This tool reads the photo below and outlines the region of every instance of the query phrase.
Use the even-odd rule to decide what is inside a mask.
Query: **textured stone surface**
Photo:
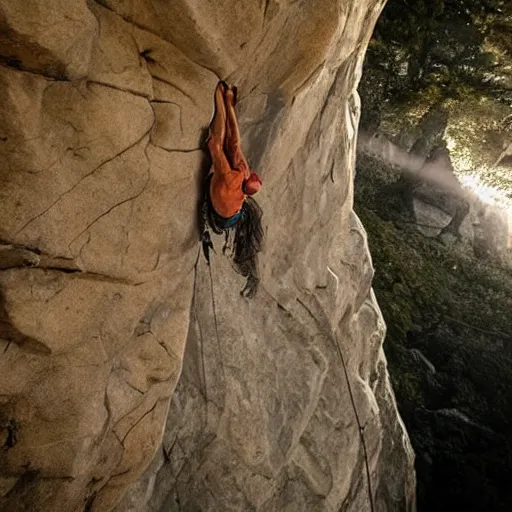
[[[62,79],[79,79],[87,75],[93,42],[97,36],[98,26],[95,18],[89,10],[85,0],[70,2],[63,0],[33,0],[29,3],[9,0],[1,0],[0,5],[0,48],[1,60],[16,68],[37,72],[47,76]]]
[[[176,510],[369,510],[368,487],[361,440],[352,399],[363,430],[377,510],[414,510],[413,456],[389,386],[382,347],[384,324],[370,287],[373,271],[363,228],[352,210],[352,174],[359,107],[356,86],[366,45],[381,5],[377,2],[250,2],[105,1],[53,4],[54,32],[42,30],[48,8],[0,1],[5,34],[0,41],[6,64],[0,68],[1,109],[0,282],[0,509],[41,511]],[[264,208],[265,248],[261,258],[262,287],[255,301],[239,298],[242,282],[220,250],[222,239],[217,239],[211,274],[198,253],[196,213],[200,181],[206,167],[200,137],[211,116],[213,87],[220,76],[240,85],[240,120],[249,159],[265,180],[259,200]]]

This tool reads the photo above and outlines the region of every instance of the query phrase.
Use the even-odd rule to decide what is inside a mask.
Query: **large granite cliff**
[[[396,409],[382,348],[385,326],[371,288],[373,272],[364,229],[352,210],[352,179],[359,108],[356,90],[364,52],[383,2],[375,0],[276,1],[112,0],[91,1],[35,0],[29,3],[0,0],[0,113],[0,242],[0,507],[1,511],[216,510],[327,510],[370,511],[369,488],[377,511],[414,510],[414,480],[411,447]],[[210,272],[199,252],[197,214],[200,185],[207,161],[201,148],[202,134],[211,117],[213,88],[220,77],[240,86],[239,110],[247,157],[265,181],[258,198],[264,210],[265,246],[261,259],[262,284],[258,296],[249,302],[238,295],[243,282],[221,252],[222,240],[218,238]]]

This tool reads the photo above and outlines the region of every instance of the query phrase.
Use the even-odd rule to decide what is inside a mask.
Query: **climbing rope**
[[[337,334],[333,329],[332,336],[328,336],[335,346],[341,362],[345,379],[347,384],[351,405],[353,410],[357,425],[362,448],[367,481],[368,498],[370,506],[370,512],[376,512],[374,500],[368,451],[364,434],[365,426],[361,424],[360,416],[358,412],[346,364]],[[226,382],[225,373],[223,363],[223,357],[219,334],[218,330],[218,326],[212,271],[210,262],[208,261],[209,274],[210,280],[210,286],[212,301],[212,307],[218,348],[224,383]],[[320,329],[324,330],[320,325],[317,318],[312,315]]]
[[[351,384],[349,379],[348,372],[337,334],[333,330],[333,337],[332,339],[335,345],[341,361],[349,393],[351,403],[358,427],[360,439],[362,444],[364,460],[366,470],[368,494],[371,512],[375,512],[375,506],[374,502],[368,453],[364,433],[365,426],[362,425],[360,419],[355,402]]]
[[[225,387],[226,380],[223,362],[223,358],[222,347],[220,342],[220,338],[218,328],[218,323],[217,318],[215,296],[214,291],[212,271],[211,263],[208,263],[210,282],[210,288],[212,300],[212,309],[216,336],[218,349],[223,380]]]
[[[375,507],[369,462],[368,452],[364,435],[365,426],[361,425],[360,417],[356,405],[352,388],[350,381],[346,364],[338,337],[334,329],[330,332],[326,332],[326,330],[315,315],[310,310],[302,300],[298,299],[297,300],[308,313],[317,325],[318,329],[329,339],[332,341],[335,346],[341,362],[349,393],[351,404],[357,424],[362,447],[367,480],[368,498],[370,506],[370,512],[375,512]]]

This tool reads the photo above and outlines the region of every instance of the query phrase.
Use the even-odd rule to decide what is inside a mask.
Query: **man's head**
[[[243,192],[247,195],[253,195],[260,190],[262,184],[261,180],[257,174],[253,171],[251,171],[249,176],[243,183],[242,188]]]

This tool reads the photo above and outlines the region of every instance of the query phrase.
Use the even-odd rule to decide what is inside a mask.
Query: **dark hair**
[[[243,276],[247,278],[245,286],[241,292],[241,295],[251,298],[256,294],[259,285],[258,258],[258,253],[261,251],[263,238],[262,217],[262,210],[256,201],[252,197],[247,197],[242,206],[242,214],[240,219],[234,227],[233,258],[236,270]]]

